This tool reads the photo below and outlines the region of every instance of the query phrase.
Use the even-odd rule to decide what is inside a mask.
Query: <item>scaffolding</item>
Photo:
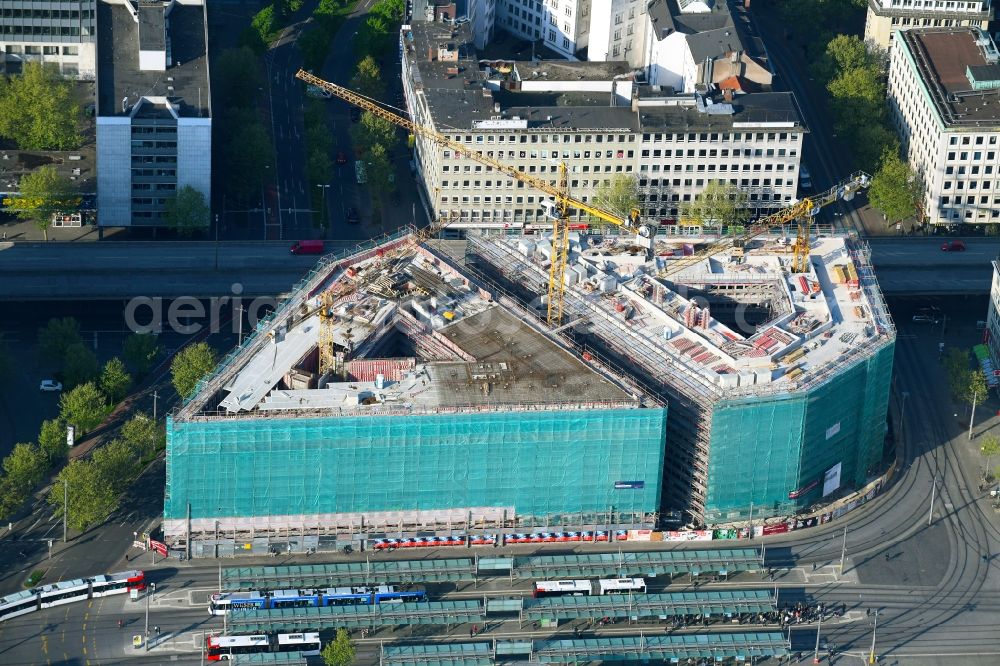
[[[798,365],[786,381],[734,386],[724,385],[708,375],[705,368],[650,327],[632,323],[621,312],[621,293],[637,300],[645,298],[625,283],[612,295],[587,292],[575,286],[567,287],[564,299],[565,319],[586,323],[588,352],[595,350],[616,365],[626,367],[634,380],[669,403],[665,468],[670,471],[664,482],[664,509],[685,508],[709,523],[742,515],[756,507],[758,517],[796,510],[816,498],[823,485],[812,482],[837,463],[834,454],[843,456],[843,476],[859,486],[876,461],[884,427],[877,422],[884,418],[895,331],[879,290],[864,247],[847,240],[845,250],[858,266],[860,285],[872,312],[871,344],[849,346],[836,358],[804,373]],[[513,291],[524,303],[540,295],[545,275],[545,266],[520,252],[514,242],[474,237],[468,240],[473,267],[484,280],[504,291]],[[853,412],[844,412],[835,446],[823,446],[818,438],[835,424],[827,422],[817,434],[824,417],[821,402],[852,404]],[[781,280],[773,275],[706,275],[692,277],[697,284],[777,284]],[[573,331],[559,332],[569,339]]]

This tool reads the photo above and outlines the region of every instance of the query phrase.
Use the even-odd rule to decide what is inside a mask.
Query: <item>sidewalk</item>
[[[0,222],[0,242],[39,242],[44,241],[44,233],[32,222],[12,219],[6,222]],[[71,227],[50,227],[48,233],[49,240],[58,241],[97,241],[99,236],[97,226],[89,225],[75,228]]]

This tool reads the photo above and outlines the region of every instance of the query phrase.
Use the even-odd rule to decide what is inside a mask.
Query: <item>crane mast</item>
[[[807,272],[812,218],[825,206],[838,200],[851,200],[856,193],[870,186],[871,178],[867,173],[858,172],[824,192],[812,197],[807,197],[763,218],[756,220],[744,232],[732,237],[723,238],[691,255],[672,261],[658,274],[663,278],[690,267],[707,258],[723,252],[732,247],[739,247],[777,227],[793,222],[797,223],[796,237],[793,246],[792,272],[796,273]]]
[[[570,196],[567,184],[567,166],[562,162],[559,167],[560,178],[558,184],[530,175],[452,139],[434,129],[418,123],[385,108],[373,101],[344,87],[324,80],[301,69],[295,74],[297,78],[310,85],[316,86],[349,103],[397,125],[416,135],[423,136],[436,144],[475,161],[552,197],[553,211],[552,254],[550,258],[547,321],[550,326],[560,326],[563,310],[565,283],[564,275],[569,247],[569,210],[574,209],[604,222],[625,228],[652,243],[653,229],[640,221],[640,211],[635,207],[624,217]]]

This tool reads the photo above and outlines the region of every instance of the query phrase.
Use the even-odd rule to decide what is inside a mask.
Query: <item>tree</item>
[[[105,520],[118,506],[118,495],[104,477],[95,462],[75,459],[60,471],[47,499],[57,517],[62,518],[64,505],[64,495],[63,480],[67,483],[67,496],[68,502],[67,525],[75,530],[82,531]]]
[[[980,405],[986,397],[988,392],[988,385],[985,373],[978,369],[967,372],[964,378],[962,394],[962,399],[970,405]]]
[[[226,139],[223,149],[226,155],[225,188],[227,195],[238,201],[246,201],[259,197],[268,166],[274,163],[273,145],[265,127],[254,109],[236,109],[225,114],[224,124]]]
[[[372,192],[379,193],[389,193],[395,190],[396,186],[394,180],[392,166],[386,148],[381,144],[375,144],[370,149],[367,155],[367,169],[369,184]],[[380,207],[380,198],[375,196],[374,201],[376,208]]]
[[[67,387],[73,387],[94,380],[98,377],[100,370],[99,362],[93,352],[81,343],[76,343],[67,348],[64,356],[63,369],[63,376]]]
[[[99,382],[101,390],[106,394],[111,402],[115,403],[124,398],[132,382],[132,378],[127,371],[123,362],[119,358],[115,357],[106,363],[101,373]]]
[[[992,458],[1000,454],[1000,438],[992,434],[982,436],[980,450],[982,455],[986,457],[987,461],[985,471],[988,472],[992,467]]]
[[[855,98],[864,100],[872,104],[883,105],[885,98],[885,87],[879,72],[873,67],[857,67],[840,72],[826,87],[834,98]]]
[[[191,396],[200,380],[213,370],[217,362],[214,351],[204,342],[199,343],[185,347],[176,356],[171,365],[172,382],[178,394],[185,399]]]
[[[224,50],[212,63],[212,85],[214,95],[222,109],[243,108],[253,108],[256,100],[259,62],[255,53],[247,45],[242,47]]]
[[[66,457],[68,449],[66,435],[66,424],[59,419],[43,420],[38,437],[38,446],[48,461],[50,467]]]
[[[136,451],[140,458],[145,458],[150,456],[160,449],[164,443],[164,433],[158,424],[150,417],[143,412],[134,416],[122,426],[120,433],[121,439],[126,442]]]
[[[178,189],[174,196],[167,199],[165,213],[165,220],[173,228],[186,235],[208,227],[209,223],[210,212],[203,193],[188,184]]]
[[[351,81],[351,87],[356,91],[370,98],[381,99],[385,92],[385,86],[379,66],[371,55],[367,55],[358,62],[356,72]]]
[[[8,520],[16,514],[24,504],[28,498],[30,491],[25,490],[8,477],[0,477],[0,520]]]
[[[38,345],[43,354],[51,360],[60,362],[64,360],[67,348],[81,343],[78,321],[71,317],[55,318],[49,320],[43,328],[39,329],[38,336]]]
[[[75,209],[79,203],[71,181],[58,174],[54,166],[45,165],[23,176],[20,183],[20,196],[15,198],[13,206],[18,210],[17,215],[22,219],[31,221],[43,232],[44,240],[48,240],[47,232],[53,221],[53,215]]]
[[[602,183],[597,189],[592,201],[594,205],[625,217],[629,215],[630,211],[638,206],[639,199],[638,182],[634,175],[616,175],[607,183]]]
[[[354,663],[356,650],[354,645],[345,629],[341,628],[336,630],[336,635],[333,641],[328,642],[322,651],[322,656],[325,666],[349,666]]]
[[[14,140],[21,150],[73,150],[81,145],[82,137],[78,125],[82,110],[74,97],[73,84],[59,74],[57,65],[25,62],[21,75],[14,75],[6,85],[0,85],[0,134]]]
[[[917,204],[922,194],[922,188],[918,178],[909,165],[901,160],[897,152],[887,149],[883,154],[880,167],[873,177],[869,190],[870,204],[885,215],[889,224],[894,224],[899,221],[914,216],[917,211]]]
[[[4,458],[2,464],[5,475],[14,488],[21,489],[24,495],[28,495],[35,486],[43,479],[48,467],[48,461],[45,455],[36,444],[29,443],[20,443],[15,445],[11,453]]]
[[[735,224],[743,220],[748,200],[747,194],[734,185],[725,181],[713,180],[708,183],[703,191],[695,196],[694,200],[683,205],[680,212],[683,217],[702,225],[720,224],[726,226]]]
[[[841,128],[846,125],[840,122],[836,124],[840,136],[848,136],[857,167],[871,173],[877,169],[881,155],[888,150],[898,153],[900,149],[898,139],[894,132],[885,122],[883,115],[860,110],[860,115],[846,124],[847,130]],[[870,119],[865,122],[864,118]]]
[[[353,143],[365,152],[369,151],[373,145],[381,145],[390,151],[394,148],[398,140],[398,134],[396,126],[387,120],[366,111],[361,115],[360,122],[352,126],[350,132]]]
[[[92,456],[92,460],[100,475],[116,495],[121,493],[138,473],[139,469],[138,451],[127,442],[121,439],[115,439],[95,450]]]
[[[126,338],[123,349],[123,354],[127,363],[139,377],[145,377],[160,354],[161,350],[154,335],[150,333],[133,333]]]
[[[372,14],[383,17],[388,24],[399,22],[404,18],[405,4],[405,0],[380,0],[371,9]]]
[[[967,383],[969,361],[968,354],[964,351],[958,348],[949,348],[945,354],[943,359],[943,363],[953,399],[957,400],[961,400]]]
[[[823,80],[829,82],[840,72],[850,69],[865,67],[871,63],[866,45],[862,39],[856,35],[849,35],[839,34],[827,43],[823,57],[818,60],[815,65],[815,73]]]
[[[77,435],[82,435],[98,426],[107,413],[107,398],[93,382],[87,382],[76,387],[70,391],[63,393],[60,400],[60,417],[65,423],[75,425]]]

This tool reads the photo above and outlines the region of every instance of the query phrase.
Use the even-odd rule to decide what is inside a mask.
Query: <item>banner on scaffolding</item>
[[[839,489],[841,484],[841,478],[842,462],[839,462],[824,473],[823,492],[822,496],[825,497]]]

